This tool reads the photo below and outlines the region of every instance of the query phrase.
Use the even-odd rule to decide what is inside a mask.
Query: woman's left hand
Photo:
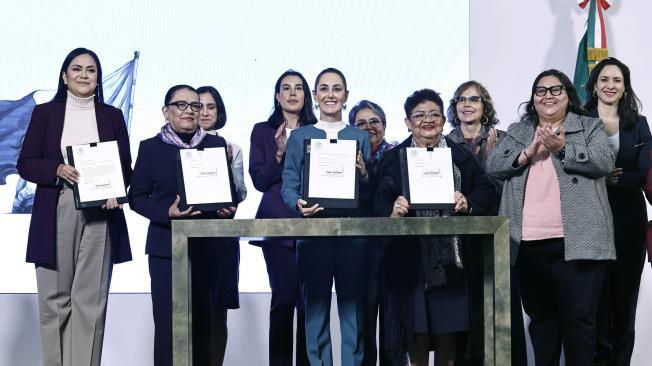
[[[237,208],[231,206],[231,207],[219,209],[217,212],[218,217],[222,218],[226,218],[230,217],[236,213]]]
[[[359,150],[357,155],[356,162],[356,166],[359,171],[360,171],[361,177],[362,180],[366,180],[368,176],[368,171],[367,173],[365,162],[362,154]]]
[[[556,154],[564,147],[565,143],[565,129],[560,126],[557,130],[553,129],[551,123],[546,123],[543,127],[537,128],[541,142],[545,146],[547,150],[555,154]]]
[[[469,205],[467,200],[461,192],[457,191],[454,194],[455,205],[454,212],[457,213],[467,213],[469,210]]]
[[[100,207],[103,209],[122,209],[122,204],[120,204],[118,203],[116,198],[111,198],[107,200],[105,204]]]

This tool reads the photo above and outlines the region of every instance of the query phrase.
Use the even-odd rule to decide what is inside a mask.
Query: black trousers
[[[148,260],[151,283],[151,292],[153,313],[155,329],[154,336],[154,366],[172,366],[172,290],[171,286],[172,278],[172,273],[171,258],[160,257],[149,255]]]
[[[305,325],[305,308],[303,298],[303,293],[299,284],[298,271],[295,248],[270,243],[262,246],[263,253],[267,269],[271,291],[269,339],[269,366],[293,366],[294,320],[295,308],[297,316],[295,365],[300,366],[305,366],[309,364],[306,348]]]
[[[594,363],[598,365],[630,365],[635,339],[635,318],[641,275],[645,260],[645,242],[634,242],[620,243],[616,243],[617,260],[607,265],[602,293],[598,307],[597,328],[597,348]]]
[[[365,263],[365,294],[366,298],[365,303],[364,344],[364,351],[363,366],[373,366],[377,365],[382,366],[390,365],[390,361],[384,351],[384,342],[382,342],[384,335],[383,309],[382,305],[381,288],[382,273],[381,273],[384,248],[384,244],[374,242],[370,242],[366,248]],[[381,341],[377,344],[377,322],[379,327],[378,332],[378,337]],[[382,239],[374,238],[366,238],[370,241],[376,240],[380,241]],[[378,364],[376,361],[378,357]]]
[[[536,366],[559,365],[562,344],[567,366],[584,366],[591,365],[596,343],[596,313],[607,261],[582,260],[566,261],[564,257],[564,242],[561,238],[536,241],[522,241],[517,260],[524,309],[531,319],[529,331],[533,346]]]

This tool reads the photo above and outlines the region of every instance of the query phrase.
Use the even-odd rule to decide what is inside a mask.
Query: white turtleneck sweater
[[[338,133],[346,127],[346,123],[341,121],[337,122],[328,122],[320,120],[313,126],[320,129],[325,131],[328,139],[338,139]]]
[[[99,142],[99,138],[95,110],[94,95],[84,98],[80,98],[68,92],[67,96],[63,130],[61,138],[61,149],[66,165],[68,161],[66,150],[67,146],[92,143],[93,142]]]

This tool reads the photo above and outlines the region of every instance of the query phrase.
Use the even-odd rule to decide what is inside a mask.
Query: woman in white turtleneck
[[[341,71],[328,67],[317,76],[313,95],[320,111],[319,121],[315,124],[298,128],[291,133],[286,145],[282,192],[284,202],[302,217],[347,217],[366,216],[372,193],[371,179],[365,167],[370,161],[370,146],[368,133],[342,122],[342,114],[348,95],[346,80]],[[297,258],[300,281],[304,288],[306,346],[310,364],[332,365],[331,343],[329,321],[332,284],[335,279],[342,344],[341,349],[342,365],[361,365],[363,358],[362,332],[364,297],[363,285],[364,275],[364,240],[349,238],[323,238],[297,241]],[[357,140],[361,149],[358,153],[356,165],[360,173],[360,207],[355,209],[326,209],[318,204],[309,207],[302,194],[302,177],[304,165],[304,139],[338,139]]]
[[[28,240],[27,261],[36,264],[43,365],[100,365],[108,293],[113,264],[132,260],[124,215],[115,197],[110,199],[100,208],[75,209],[72,186],[80,179],[79,172],[67,162],[66,146],[117,140],[126,188],[131,178],[131,161],[127,129],[122,112],[118,109],[103,103],[102,74],[100,62],[95,52],[79,47],[69,53],[62,65],[57,93],[52,101],[38,106],[34,109],[17,164],[18,171],[22,178],[37,184]]]

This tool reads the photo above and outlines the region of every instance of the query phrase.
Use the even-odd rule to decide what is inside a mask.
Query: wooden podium
[[[484,264],[484,365],[498,366],[511,365],[510,272],[509,221],[507,217],[454,217],[412,218],[348,218],[300,219],[192,220],[177,220],[172,222],[172,282],[173,304],[173,362],[175,366],[192,366],[192,326],[190,312],[191,297],[188,258],[188,239],[198,237],[283,238],[338,237],[342,236],[359,237],[411,236],[420,235],[465,235],[492,234],[494,238],[493,247],[490,241],[486,241]]]

